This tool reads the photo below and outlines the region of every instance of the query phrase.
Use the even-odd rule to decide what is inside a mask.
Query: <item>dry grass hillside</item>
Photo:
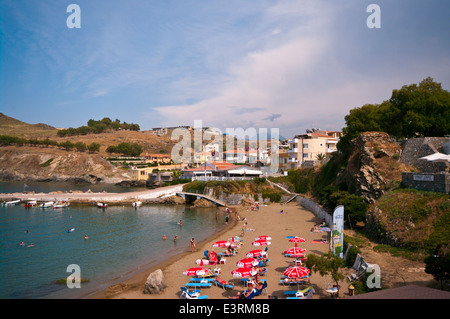
[[[57,129],[49,125],[40,123],[38,124],[29,124],[10,117],[0,113],[0,135],[8,135],[26,138],[52,138],[57,136]]]

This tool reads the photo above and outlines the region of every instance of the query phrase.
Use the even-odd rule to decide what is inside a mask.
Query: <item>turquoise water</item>
[[[0,208],[0,298],[79,298],[111,285],[125,274],[130,275],[139,268],[154,264],[177,253],[188,250],[190,237],[194,237],[198,243],[224,227],[224,214],[216,221],[216,208],[211,209],[203,208],[192,209],[184,206],[143,206],[138,208],[113,206],[103,209],[95,207],[73,206],[62,209],[25,208],[19,205]],[[82,283],[80,288],[69,289],[66,285],[58,285],[53,282],[59,279],[66,278],[73,272],[67,272],[67,267],[72,264],[80,265],[81,277],[89,279],[89,283]],[[177,223],[185,212],[181,229]],[[176,243],[172,240],[175,234],[179,237]],[[72,228],[76,230],[70,233],[66,231]],[[162,239],[163,234],[167,236],[167,240]],[[25,246],[20,245],[23,240]],[[32,243],[34,247],[27,247]],[[86,234],[88,239],[83,239]]]

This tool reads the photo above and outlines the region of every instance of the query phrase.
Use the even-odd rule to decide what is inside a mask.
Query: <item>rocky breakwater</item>
[[[105,161],[97,154],[91,154],[87,152],[82,152],[66,151],[53,148],[27,147],[2,147],[0,150],[0,180],[7,180],[40,181],[60,181],[90,183],[117,183],[130,178],[128,174],[114,167]]]

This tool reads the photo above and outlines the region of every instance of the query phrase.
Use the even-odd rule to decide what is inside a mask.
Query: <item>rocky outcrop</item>
[[[163,273],[161,269],[157,269],[157,270],[151,273],[148,277],[145,284],[143,292],[145,294],[159,294],[167,287]]]
[[[349,191],[365,198],[370,203],[374,203],[378,198],[382,196],[386,189],[393,179],[401,180],[401,171],[398,177],[398,172],[393,176],[393,172],[398,170],[398,159],[401,152],[401,146],[390,138],[389,134],[382,132],[366,132],[361,134],[352,141],[352,152],[345,170],[340,173],[337,179],[338,183],[343,182],[348,185]]]
[[[0,150],[0,179],[5,180],[44,181],[60,181],[80,183],[118,183],[124,180],[129,180],[129,175],[110,165],[105,161],[101,159],[99,155],[86,152],[65,151],[54,148],[26,147],[11,147],[2,147]]]

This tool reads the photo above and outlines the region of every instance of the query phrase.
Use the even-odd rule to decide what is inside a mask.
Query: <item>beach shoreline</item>
[[[209,299],[226,299],[244,289],[241,280],[231,276],[231,270],[236,268],[236,261],[243,258],[248,251],[260,248],[250,245],[256,236],[269,235],[273,238],[271,246],[267,246],[270,260],[267,273],[260,278],[266,279],[269,284],[266,293],[257,299],[267,299],[269,295],[284,298],[284,290],[292,290],[293,286],[285,286],[279,284],[282,273],[292,260],[283,255],[282,250],[295,246],[284,237],[291,235],[297,235],[305,238],[306,242],[298,245],[307,249],[306,254],[311,253],[322,254],[328,252],[328,245],[311,243],[318,238],[325,239],[327,233],[319,234],[310,233],[310,229],[316,224],[322,222],[311,212],[306,210],[297,203],[293,202],[285,205],[274,203],[267,205],[262,205],[258,211],[250,211],[244,206],[230,206],[232,213],[229,217],[233,217],[232,224],[227,226],[219,232],[197,244],[195,252],[191,252],[189,247],[183,252],[141,271],[130,277],[115,284],[84,297],[88,299],[179,299],[181,294],[181,288],[190,278],[181,274],[184,270],[196,266],[195,260],[202,258],[204,250],[213,250],[212,244],[218,240],[224,240],[241,234],[243,223],[247,222],[251,230],[244,233],[243,239],[244,245],[236,256],[226,257],[226,263],[218,265],[223,272],[218,276],[235,285],[233,289],[227,290],[214,286],[202,290],[202,294],[208,295]],[[161,294],[155,295],[143,293],[146,280],[149,275],[158,268],[162,270],[167,286]],[[311,283],[300,288],[305,288],[311,285],[317,290],[314,299],[331,297],[325,290],[331,281],[330,275],[322,277],[316,274],[311,277]],[[238,221],[233,220],[236,211],[242,219]],[[217,266],[204,266],[213,269]],[[220,252],[221,248],[215,249]]]

